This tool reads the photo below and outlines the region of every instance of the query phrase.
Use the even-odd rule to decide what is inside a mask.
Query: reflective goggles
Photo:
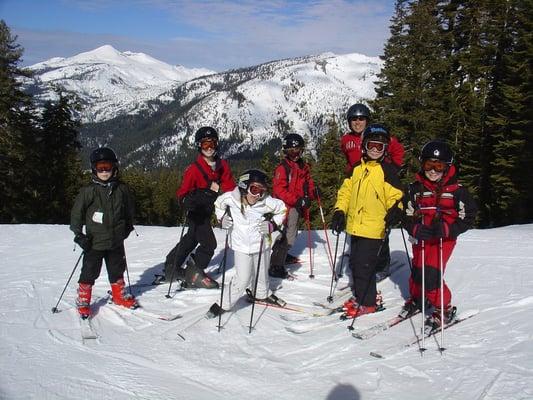
[[[434,170],[436,172],[443,172],[447,169],[448,165],[448,164],[440,160],[432,159],[427,159],[423,161],[422,166],[423,170],[426,171]]]
[[[203,150],[216,149],[218,143],[217,140],[209,138],[210,139],[205,139],[201,141],[200,146],[201,149]]]
[[[254,196],[259,197],[257,196],[262,196],[266,193],[267,189],[263,185],[259,184],[251,184],[248,188],[248,193]]]
[[[374,150],[378,152],[380,152],[384,151],[386,144],[382,142],[378,141],[370,141],[370,140],[366,142],[365,147],[367,151]]]
[[[95,169],[97,173],[111,172],[113,169],[114,165],[112,162],[108,161],[98,161],[95,165]]]

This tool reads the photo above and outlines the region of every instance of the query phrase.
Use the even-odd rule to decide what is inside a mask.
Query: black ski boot
[[[272,267],[271,265],[268,272],[270,277],[286,279],[290,276],[288,272],[285,268],[284,266],[277,266],[273,265]]]
[[[215,318],[222,314],[226,312],[227,311],[223,309],[217,304],[219,303],[213,303],[212,305],[206,314],[206,318],[210,319]]]
[[[275,305],[281,307],[285,307],[287,303],[283,300],[278,297],[274,294],[270,294],[267,298],[262,299],[254,298],[252,291],[250,289],[246,289],[247,297],[248,295],[248,300],[249,302],[253,302],[257,301],[263,303]]]
[[[219,284],[214,280],[207,275],[206,275],[204,271],[196,265],[191,256],[186,262],[187,267],[185,270],[185,279],[186,287],[200,288],[213,289],[219,289]]]

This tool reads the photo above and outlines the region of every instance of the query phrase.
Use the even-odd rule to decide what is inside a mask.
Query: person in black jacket
[[[133,229],[134,202],[128,186],[120,181],[118,177],[118,160],[114,151],[106,147],[100,147],[92,152],[90,158],[92,174],[92,182],[80,190],[71,212],[70,228],[75,234],[74,241],[84,250],[83,261],[79,282],[77,304],[78,312],[82,318],[90,317],[90,304],[93,285],[100,274],[103,259],[105,261],[112,292],[112,299],[115,304],[129,308],[134,308],[138,306],[135,298],[124,291],[125,285],[123,275],[126,268],[126,262],[125,251],[123,243]],[[85,233],[82,232],[85,224]]]

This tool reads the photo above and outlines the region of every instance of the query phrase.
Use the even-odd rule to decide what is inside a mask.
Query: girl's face
[[[217,146],[218,144],[216,140],[211,138],[207,138],[207,139],[202,140],[200,146],[202,155],[207,158],[211,158],[215,156],[217,150]]]
[[[440,160],[436,159],[427,159],[422,162],[422,168],[424,171],[425,177],[432,182],[436,182],[441,180],[447,167],[448,167],[446,163]]]
[[[436,182],[441,180],[443,176],[443,172],[438,172],[432,169],[433,170],[425,171],[424,171],[426,178],[432,182]]]
[[[386,144],[382,142],[369,140],[365,144],[366,148],[366,152],[369,158],[373,160],[377,160],[383,157],[386,148]]]
[[[108,180],[112,177],[113,173],[113,163],[109,161],[98,161],[95,166],[96,174],[98,178],[98,179],[104,182]]]
[[[253,183],[249,185],[247,192],[246,197],[248,204],[253,205],[256,203],[265,196],[267,190],[268,189],[261,184],[256,182]]]

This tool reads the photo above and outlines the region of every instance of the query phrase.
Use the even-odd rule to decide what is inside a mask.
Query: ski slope
[[[421,354],[416,344],[408,347],[421,327],[421,318],[415,318],[367,340],[356,340],[336,315],[312,318],[311,313],[324,311],[312,302],[325,302],[331,279],[323,231],[312,232],[315,280],[309,279],[309,257],[306,234],[300,234],[294,252],[307,262],[291,269],[298,277],[293,281],[271,281],[279,297],[307,311],[299,312],[256,306],[252,333],[248,334],[251,306],[243,300],[234,312],[223,314],[221,332],[217,332],[217,320],[199,319],[220,296],[220,290],[173,291],[170,299],[164,298],[169,286],[146,286],[161,269],[164,258],[180,235],[180,228],[137,227],[138,236],[132,234],[126,243],[130,279],[133,291],[145,311],[123,310],[106,303],[108,285],[105,267],[93,290],[94,326],[99,338],[82,341],[75,305],[77,270],[55,314],[51,312],[80,254],[79,250],[73,251],[72,235],[65,225],[0,225],[0,399],[19,399],[255,399],[533,399],[533,224],[486,230],[472,230],[461,236],[445,275],[459,312],[478,313],[471,318],[445,331],[445,353],[438,352],[440,336],[426,340],[427,351]],[[408,267],[400,230],[394,229],[391,238],[393,275],[379,284],[385,300],[386,311],[358,318],[353,326],[357,332],[397,314],[407,294]],[[213,275],[221,281],[215,270],[222,258],[225,232],[215,229],[219,244],[211,268]],[[182,318],[171,321],[158,320],[155,316],[180,313]],[[227,281],[233,272],[231,251],[228,261]],[[348,284],[346,275],[339,283],[338,290]],[[371,357],[370,352],[382,354],[382,359]]]

